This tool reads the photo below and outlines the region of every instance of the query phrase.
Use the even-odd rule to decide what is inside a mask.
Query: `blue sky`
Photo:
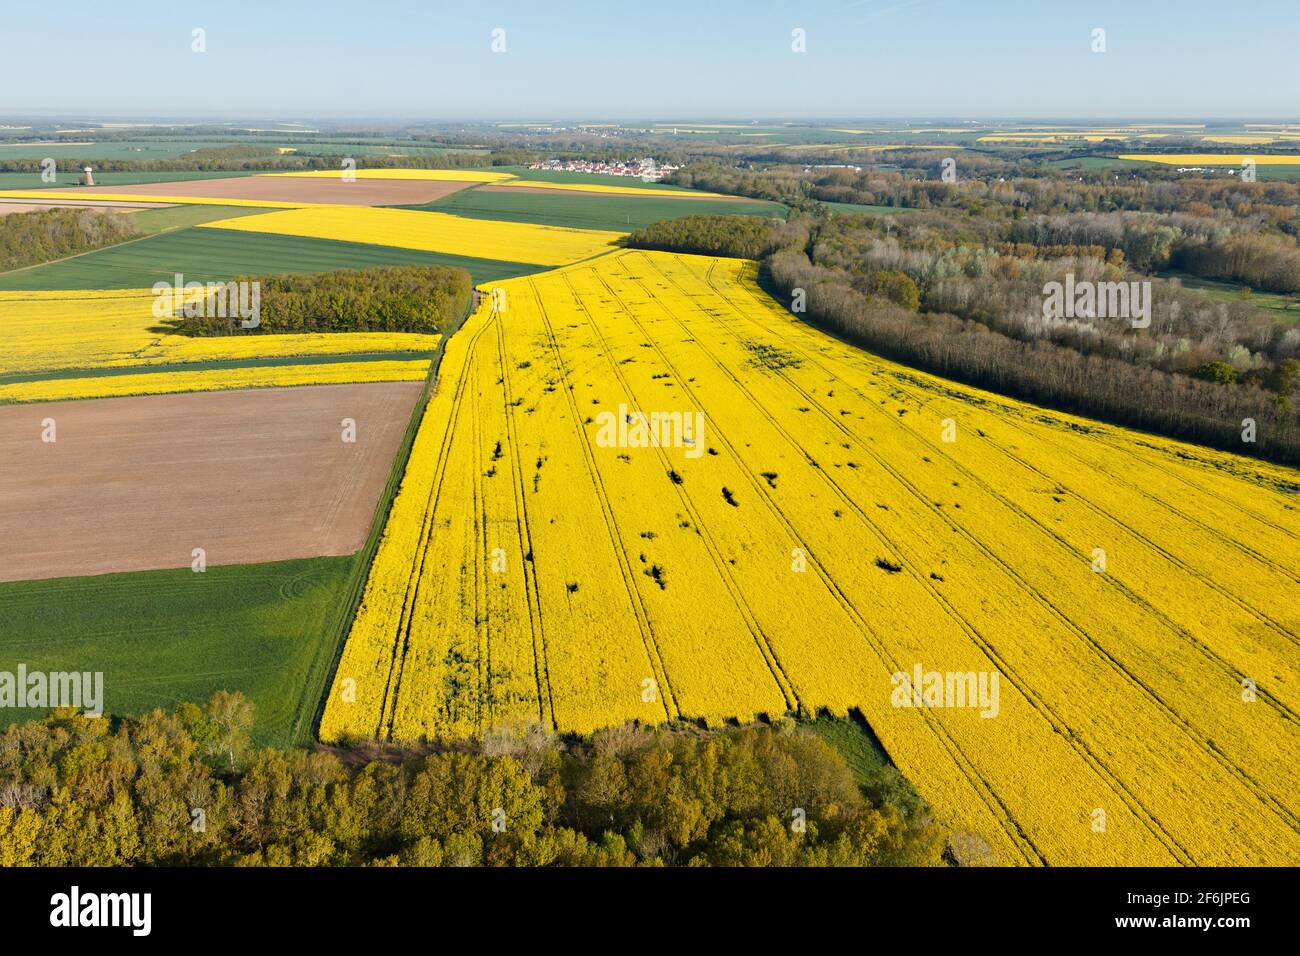
[[[699,0],[480,2],[353,0],[194,3],[184,0],[78,0],[10,4],[0,27],[0,115],[55,113],[86,116],[340,118],[657,119],[892,117],[912,120],[976,118],[1294,118],[1300,109],[1295,65],[1300,41],[1300,3],[1295,0],[1136,0],[1077,3],[1060,0]],[[191,32],[199,26],[207,32],[207,53],[191,53]],[[806,30],[807,53],[791,52],[791,30]],[[1091,52],[1093,29],[1106,29],[1106,53]],[[505,30],[505,53],[491,51],[492,30]]]

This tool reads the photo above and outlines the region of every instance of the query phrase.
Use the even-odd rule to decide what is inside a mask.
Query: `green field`
[[[476,284],[538,272],[540,266],[433,253],[377,245],[203,228],[186,228],[90,252],[76,257],[0,275],[0,290],[46,290],[148,288],[158,281],[171,281],[176,272],[184,273],[187,281],[220,281],[239,275],[326,271],[388,265],[441,265],[467,268]]]
[[[260,141],[230,140],[173,139],[144,137],[137,139],[94,141],[93,134],[73,134],[58,138],[56,143],[17,143],[0,140],[0,159],[39,159],[47,157],[58,159],[145,160],[171,159],[204,147],[244,143],[260,146]],[[268,144],[273,154],[274,144]]]
[[[179,205],[167,207],[143,209],[130,214],[135,225],[143,236],[155,235],[162,232],[188,227],[208,222],[271,211],[261,207],[193,205]]]
[[[1283,179],[1287,180],[1300,179],[1300,164],[1294,165],[1261,165],[1256,166],[1257,178],[1265,180],[1272,179]]]
[[[690,215],[762,215],[784,218],[788,210],[780,204],[590,194],[584,195],[496,192],[471,189],[454,193],[427,205],[404,207],[450,213],[469,218],[498,220],[616,231],[631,231],[661,220]]]
[[[1252,290],[1248,296],[1243,294],[1244,286],[1236,283],[1201,278],[1184,272],[1172,271],[1160,274],[1163,278],[1177,278],[1185,288],[1204,292],[1217,299],[1238,302],[1246,301],[1252,305],[1265,310],[1278,319],[1285,322],[1300,322],[1300,295],[1258,291]]]
[[[287,141],[280,144],[295,147],[300,153],[359,157],[396,155],[405,156],[441,156],[453,153],[462,154],[473,154],[481,151],[470,149],[457,149],[428,145],[397,144],[314,141]]]
[[[256,171],[224,171],[102,172],[95,171],[94,176],[96,186],[131,185],[209,179],[219,179],[257,175]],[[55,183],[46,183],[41,181],[39,172],[26,173],[0,172],[0,189],[28,190],[42,188],[67,190],[72,187],[91,189],[95,187],[81,187],[80,173],[59,169]],[[0,150],[0,160],[4,155]]]
[[[138,714],[157,706],[169,709],[181,701],[205,702],[212,693],[222,689],[243,691],[257,706],[254,736],[258,743],[287,745],[305,740],[335,651],[333,625],[355,558],[339,557],[208,568],[203,574],[184,569],[0,584],[0,670],[14,672],[21,663],[30,671],[103,672],[104,711],[119,714]],[[11,709],[0,712],[0,724],[41,718],[43,711]]]
[[[1162,170],[1177,174],[1178,166],[1147,160],[1126,160],[1110,157],[1085,156],[1072,159],[1065,159],[1054,161],[1050,164],[1062,168],[1077,168],[1094,170],[1107,168],[1128,169],[1138,169],[1146,171]],[[1256,175],[1259,180],[1276,179],[1288,180],[1300,178],[1300,164],[1261,164],[1256,165]],[[1237,164],[1229,163],[1217,168],[1223,173],[1237,169]],[[1202,151],[1193,146],[1188,146],[1187,152],[1195,153]],[[1182,173],[1186,176],[1205,175],[1197,173]],[[1216,177],[1222,173],[1215,172]]]

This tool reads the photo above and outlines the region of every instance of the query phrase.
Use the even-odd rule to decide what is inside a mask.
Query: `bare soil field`
[[[374,509],[422,382],[319,386],[139,397],[0,407],[0,552],[0,582],[192,566],[194,549],[201,547],[210,566],[353,554],[364,541]],[[343,419],[355,421],[355,442],[344,441]],[[55,441],[45,442],[52,419]]]
[[[429,180],[400,180],[360,179],[345,183],[342,178],[276,176],[244,176],[230,178],[100,187],[94,188],[97,193],[140,194],[147,190],[148,196],[164,196],[356,205],[365,206],[423,204],[468,187],[475,183]]]

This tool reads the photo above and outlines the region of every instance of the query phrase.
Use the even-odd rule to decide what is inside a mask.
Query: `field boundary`
[[[141,374],[190,372],[267,367],[378,362],[387,361],[418,361],[433,353],[424,350],[394,350],[384,351],[324,353],[281,356],[268,356],[138,365],[56,369],[0,375],[0,385],[88,378],[121,377]]]
[[[361,549],[353,556],[354,564],[332,627],[332,637],[321,641],[315,661],[304,684],[303,694],[290,735],[292,744],[310,744],[318,742],[319,729],[327,701],[351,627],[364,594],[372,565],[412,451],[416,436],[437,383],[441,363],[449,339],[462,328],[478,306],[480,291],[475,287],[464,312],[444,333],[430,356],[430,365],[423,389],[414,404],[406,430],[393,460],[388,479],[376,505],[368,535]],[[304,725],[307,702],[314,693],[315,701],[310,724]],[[330,648],[328,666],[319,658],[326,647]],[[316,681],[317,673],[323,679]]]

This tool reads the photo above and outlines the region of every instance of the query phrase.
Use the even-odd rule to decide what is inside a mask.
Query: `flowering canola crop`
[[[616,183],[560,182],[515,179],[498,185],[512,187],[600,193],[604,194],[646,196],[657,197],[734,198],[729,196],[698,190],[684,190],[664,188],[652,188],[624,185]]]
[[[1300,165],[1300,157],[1296,154],[1227,154],[1213,153],[1199,154],[1189,153],[1179,154],[1137,153],[1135,154],[1120,154],[1118,159],[1158,163],[1168,165],[1215,165],[1238,166],[1250,161],[1260,165]]]
[[[408,333],[309,333],[276,335],[254,334],[213,337],[192,337],[171,332],[154,312],[155,297],[150,290],[0,291],[0,401],[30,401],[189,390],[201,387],[223,388],[280,381],[285,383],[388,380],[385,375],[398,370],[407,378],[413,366],[404,361],[378,361],[236,369],[153,372],[151,378],[129,383],[126,375],[91,377],[81,374],[93,370],[130,368],[149,373],[153,366],[277,358],[411,352],[411,363],[436,348],[439,336]]]
[[[429,359],[412,360],[321,363],[160,372],[136,371],[121,375],[48,379],[7,384],[0,383],[0,402],[37,402],[266,387],[422,380],[428,375]]]
[[[1001,861],[1034,864],[1300,863],[1300,521],[1296,503],[1300,472],[1060,415],[941,380],[862,353],[798,321],[758,289],[753,262],[626,250],[553,272],[503,282],[450,342],[327,702],[320,736],[414,740],[456,736],[523,719],[578,733],[630,719],[748,719],[758,714],[861,711],[895,762],[947,821],[984,835]],[[973,707],[945,697],[899,697],[894,674],[980,674],[998,695]],[[637,442],[638,413],[704,417],[691,442]]]
[[[317,206],[204,223],[201,227],[278,234],[376,244],[472,257],[542,265],[563,265],[607,251],[621,237],[620,233],[543,225],[471,219],[431,211],[351,206]]]

